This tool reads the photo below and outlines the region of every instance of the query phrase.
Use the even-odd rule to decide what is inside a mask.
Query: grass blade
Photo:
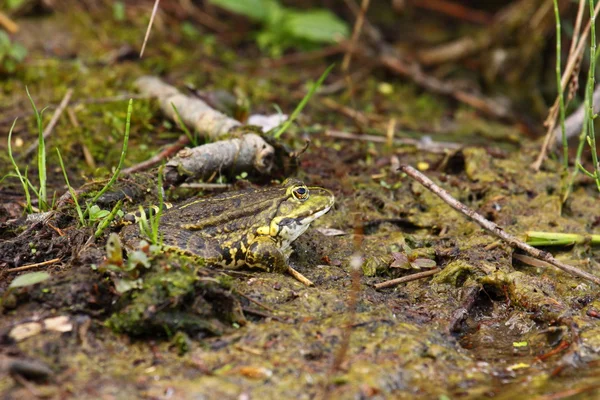
[[[322,84],[325,79],[333,68],[334,68],[335,64],[332,64],[326,69],[315,84],[313,84],[311,88],[301,101],[293,112],[288,120],[279,128],[273,136],[277,139],[285,132],[298,116],[303,109],[306,105],[312,96]]]
[[[65,167],[62,159],[61,154],[57,147],[56,150],[65,181],[67,185],[69,192],[71,196],[74,201],[76,209],[81,226],[85,225],[84,215],[78,201],[77,195],[72,187],[69,182]]]
[[[39,202],[38,207],[43,211],[47,210],[46,196],[47,196],[46,188],[47,182],[46,159],[45,141],[43,135],[43,129],[42,118],[27,87],[26,88],[26,92],[32,106],[36,119],[38,134],[38,175],[39,179],[38,202]]]
[[[113,185],[117,178],[122,168],[125,158],[127,151],[130,132],[130,126],[132,111],[132,107],[133,99],[130,99],[128,105],[124,138],[123,143],[120,159],[117,167],[109,181],[93,198],[91,201],[91,204],[95,204],[98,199]],[[89,214],[89,208],[86,208],[85,215]]]
[[[17,119],[15,119],[9,131],[8,136],[8,154],[12,164],[19,179],[23,188],[25,194],[26,200],[26,210],[25,208],[26,213],[31,213],[33,212],[31,200],[31,196],[29,190],[29,182],[26,182],[26,179],[20,172],[18,165],[17,165],[12,153],[12,144],[11,146],[12,138],[12,133],[16,124]]]

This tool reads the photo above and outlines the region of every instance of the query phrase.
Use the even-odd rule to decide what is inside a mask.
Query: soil
[[[415,165],[459,200],[521,239],[529,231],[600,234],[598,191],[593,181],[581,173],[567,202],[562,202],[561,162],[551,156],[537,173],[529,169],[541,145],[524,134],[521,124],[492,120],[453,100],[425,92],[409,81],[376,69],[356,85],[353,97],[344,90],[326,96],[372,117],[369,128],[313,98],[295,125],[279,139],[288,149],[300,150],[311,140],[294,173],[308,184],[326,187],[336,195],[336,206],[295,242],[290,264],[316,284],[308,288],[287,275],[243,271],[233,273],[208,267],[190,258],[144,248],[136,256],[149,258],[128,271],[109,268],[111,253],[105,249],[110,233],[120,230],[112,225],[95,238],[96,224],[82,228],[68,193],[55,149],[60,148],[71,185],[79,189],[82,205],[107,181],[120,156],[128,100],[137,76],[154,74],[184,90],[186,83],[209,93],[224,90],[250,100],[250,113],[273,113],[273,102],[289,115],[305,93],[306,82],[313,82],[338,55],[268,66],[271,61],[247,39],[180,29],[171,13],[155,27],[142,60],[136,53],[147,22],[132,5],[126,21],[115,20],[110,7],[100,5],[88,9],[80,5],[46,14],[19,18],[20,31],[15,38],[28,46],[27,61],[0,82],[1,128],[7,133],[14,118],[20,117],[12,133],[13,153],[18,155],[38,138],[25,86],[39,109],[50,106],[43,115],[45,127],[67,88],[74,88],[73,101],[46,142],[49,200],[55,192],[56,208],[47,218],[24,217],[24,192],[17,178],[5,177],[0,188],[0,322],[0,392],[5,399],[32,398],[438,398],[596,398],[600,393],[600,304],[597,286],[547,265],[528,265],[513,256],[520,254],[454,210],[419,184],[398,172],[398,164]],[[151,99],[135,99],[126,167],[142,162],[177,140],[183,131],[164,117]],[[364,140],[344,140],[331,137],[328,132],[342,130],[384,136],[391,117],[398,126],[397,138],[416,137],[412,132],[428,132],[435,141],[451,141],[464,145],[460,150],[438,153]],[[600,261],[598,249],[585,243],[548,249],[561,260],[596,275]],[[433,260],[439,274],[377,291],[374,284],[420,271],[418,259]],[[126,212],[156,201],[155,170],[140,175],[148,190],[128,198]],[[35,285],[11,289],[9,285],[19,275],[44,270],[51,278]],[[210,195],[210,189],[169,188],[166,200],[177,202],[193,195]],[[36,157],[16,160],[35,185],[39,183]],[[0,175],[14,172],[4,140],[0,145]],[[237,185],[267,185],[281,173]],[[47,320],[66,315],[68,323],[52,328]],[[16,271],[11,269],[55,259],[52,264]],[[345,79],[339,70],[327,78],[326,85]],[[25,327],[36,330],[30,335],[17,335]],[[397,263],[398,254],[404,254],[410,263]],[[138,178],[122,177],[119,186]],[[240,177],[223,177],[234,185]],[[108,212],[116,200],[102,205]],[[372,69],[363,59],[354,63]],[[125,292],[120,284],[135,285]]]

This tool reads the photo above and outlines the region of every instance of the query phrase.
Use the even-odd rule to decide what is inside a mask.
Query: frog
[[[328,212],[334,204],[335,198],[332,192],[322,187],[305,185],[301,179],[289,178],[279,186],[228,192],[208,198],[195,198],[165,210],[161,215],[158,228],[162,239],[162,248],[166,251],[172,251],[189,256],[202,258],[207,264],[234,270],[245,268],[270,272],[286,272],[305,284],[311,286],[312,282],[290,266],[288,260],[292,252],[291,243],[306,231],[311,223]],[[120,235],[126,247],[133,248],[142,238],[138,224],[132,224],[123,228]]]

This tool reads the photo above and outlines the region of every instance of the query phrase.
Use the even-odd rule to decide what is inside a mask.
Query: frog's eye
[[[308,199],[309,195],[309,191],[307,187],[301,186],[302,187],[295,188],[293,191],[293,196],[300,200],[304,200]]]

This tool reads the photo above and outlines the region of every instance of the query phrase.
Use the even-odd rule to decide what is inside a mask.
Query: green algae
[[[143,335],[173,335],[180,331],[194,335],[201,332],[216,335],[223,334],[227,329],[227,323],[245,324],[245,320],[235,298],[215,280],[211,278],[202,278],[203,263],[181,256],[169,254],[166,259],[155,259],[153,268],[141,277],[142,283],[140,288],[128,292],[120,299],[116,310],[106,321],[106,326],[117,332],[138,336]],[[217,299],[213,303],[209,299]]]

